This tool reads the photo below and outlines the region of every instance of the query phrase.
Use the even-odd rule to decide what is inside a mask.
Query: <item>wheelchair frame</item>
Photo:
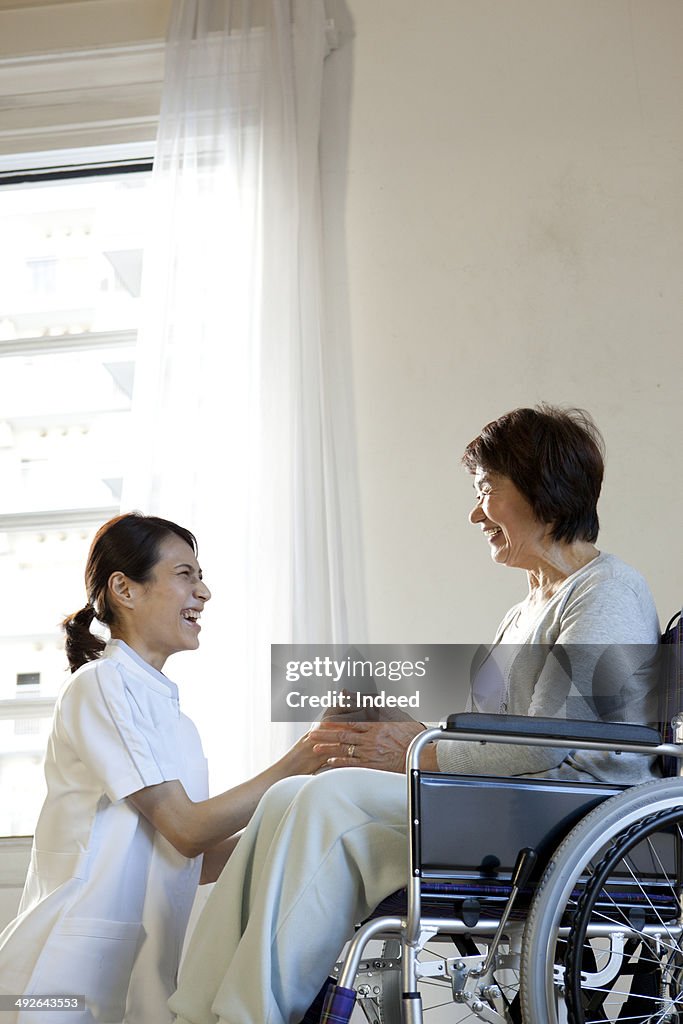
[[[663,743],[655,730],[630,725],[616,726],[597,723],[597,727],[614,736],[609,740],[595,740],[596,723],[533,719],[511,722],[508,716],[463,714],[452,716],[447,723],[419,734],[409,748],[406,763],[410,847],[406,913],[382,913],[363,924],[349,943],[345,959],[337,966],[337,985],[331,989],[321,1021],[343,1022],[349,1020],[356,994],[353,985],[360,968],[376,983],[360,987],[370,1001],[383,971],[392,974],[393,1009],[389,1013],[364,1007],[368,1019],[383,1024],[422,1024],[422,1003],[417,980],[430,974],[449,981],[454,1002],[464,1006],[474,1018],[494,1024],[562,1024],[557,1014],[557,993],[568,984],[574,994],[567,996],[569,1024],[584,1024],[583,1011],[575,1004],[582,979],[593,979],[597,992],[602,981],[627,961],[629,947],[640,942],[643,953],[647,944],[661,942],[662,931],[673,949],[674,926],[666,926],[657,908],[644,907],[650,921],[631,926],[630,918],[594,926],[581,918],[590,937],[606,936],[609,943],[607,967],[586,970],[572,938],[574,929],[561,920],[569,899],[581,881],[584,904],[589,906],[584,918],[597,907],[595,888],[585,896],[582,872],[592,856],[600,856],[602,866],[606,842],[623,848],[628,828],[658,829],[655,811],[681,817],[676,857],[676,877],[683,882],[683,715],[673,720],[673,742]],[[534,867],[532,851],[524,851],[514,868],[502,914],[481,917],[461,911],[460,917],[423,915],[425,868],[422,858],[422,831],[421,794],[424,782],[435,775],[419,770],[420,752],[431,742],[448,740],[533,745],[675,758],[679,776],[625,789],[619,795],[598,797],[599,806],[582,818],[549,858],[550,864],[523,926],[532,933],[522,952],[522,1008],[510,1017],[510,1007],[503,1005],[493,971],[516,966],[520,958],[509,943],[511,934],[519,939],[523,925],[510,922],[518,896]],[[466,953],[424,965],[417,961],[425,943],[438,936],[488,939],[486,952]],[[397,1017],[397,956],[360,963],[369,940],[377,938],[388,940],[391,949],[400,954],[401,1008]],[[683,1021],[683,1010],[670,995],[657,997],[664,1010],[654,1015],[632,1019],[662,1023]],[[668,957],[672,963],[667,991],[680,990],[683,1001],[683,945]],[[553,941],[560,940],[568,944],[567,967],[554,964]],[[676,908],[683,917],[683,885],[676,889]],[[487,778],[489,782],[510,784],[520,780]],[[467,777],[443,775],[457,784]],[[510,949],[507,955],[498,954],[501,943]],[[523,980],[525,974],[538,976],[530,982]]]

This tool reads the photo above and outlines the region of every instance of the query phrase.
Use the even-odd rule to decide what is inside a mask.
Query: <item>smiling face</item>
[[[196,649],[199,645],[200,626],[198,619],[211,594],[203,580],[201,570],[191,547],[177,535],[171,535],[161,543],[158,560],[154,566],[151,578],[143,583],[134,582],[121,573],[114,573],[110,579],[110,590],[117,609],[116,624],[112,626],[112,637],[121,638],[150,664],[160,670],[169,656],[180,651]]]
[[[479,468],[475,474],[474,483],[476,503],[469,515],[470,522],[480,527],[488,541],[492,559],[499,564],[533,571],[543,564],[550,537],[551,526],[537,519],[530,504],[509,477]]]

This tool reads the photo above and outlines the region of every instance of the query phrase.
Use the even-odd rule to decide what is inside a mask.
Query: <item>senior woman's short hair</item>
[[[552,525],[553,539],[571,542],[577,540],[593,542],[597,539],[599,528],[597,508],[604,472],[604,444],[601,434],[588,413],[577,408],[563,409],[543,404],[533,408],[519,408],[507,413],[486,425],[478,436],[465,449],[462,461],[471,473],[482,470],[508,476],[529,502],[538,520]]]

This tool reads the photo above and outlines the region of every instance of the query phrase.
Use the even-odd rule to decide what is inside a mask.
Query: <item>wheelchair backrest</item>
[[[660,697],[660,726],[664,742],[671,743],[674,739],[672,721],[678,714],[683,713],[683,616],[679,611],[670,620],[662,636],[662,667]],[[663,775],[670,776],[676,775],[678,771],[678,761],[674,758],[662,758]]]

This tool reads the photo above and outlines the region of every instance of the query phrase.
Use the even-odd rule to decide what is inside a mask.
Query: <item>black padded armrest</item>
[[[446,732],[485,733],[498,736],[510,735],[535,737],[573,741],[595,741],[613,744],[625,743],[646,746],[658,746],[662,741],[660,734],[657,730],[646,726],[588,720],[570,720],[529,716],[465,713],[449,715],[445,728]]]

